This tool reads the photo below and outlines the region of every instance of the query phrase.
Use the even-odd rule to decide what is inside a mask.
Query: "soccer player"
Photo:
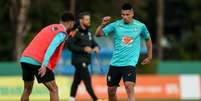
[[[97,101],[98,100],[92,88],[91,81],[91,77],[89,73],[88,67],[91,63],[91,53],[95,52],[98,53],[99,53],[99,47],[97,43],[95,41],[91,32],[89,32],[90,22],[90,14],[86,12],[84,12],[79,14],[79,24],[75,32],[71,32],[73,33],[69,39],[68,42],[68,47],[70,51],[71,49],[72,55],[72,61],[71,61],[75,68],[74,79],[73,83],[72,84],[70,93],[70,97],[69,101],[75,101],[76,93],[77,93],[78,85],[83,81],[86,87],[87,92],[88,92],[93,100],[93,101]]]
[[[73,27],[74,23],[74,15],[71,13],[67,12],[63,13],[60,19],[60,24],[52,24],[42,29],[34,38],[22,53],[20,60],[22,71],[22,76],[24,83],[24,89],[23,93],[21,97],[21,101],[29,101],[29,97],[32,91],[33,86],[34,82],[34,75],[37,79],[38,83],[42,83],[46,86],[49,91],[50,95],[50,101],[58,101],[59,99],[58,94],[58,90],[53,71],[58,60],[59,60],[62,50],[64,46],[64,41],[68,36],[67,31],[68,31]]]
[[[143,60],[141,64],[145,65],[146,64],[150,63],[150,62],[152,58],[152,43],[150,35],[145,25],[141,22],[133,18],[134,17],[134,13],[132,5],[128,3],[126,3],[122,5],[121,10],[121,16],[123,18],[107,25],[106,24],[112,19],[108,16],[104,17],[100,26],[97,28],[96,33],[97,36],[107,36],[111,33],[114,37],[114,49],[112,58],[107,78],[108,91],[109,101],[115,101],[117,100],[116,93],[117,88],[122,77],[124,82],[125,87],[128,97],[128,101],[133,101],[135,100],[134,93],[134,87],[136,80],[136,65],[138,61],[140,53],[140,43],[141,37],[145,39],[146,40],[146,44],[148,51],[148,57]]]

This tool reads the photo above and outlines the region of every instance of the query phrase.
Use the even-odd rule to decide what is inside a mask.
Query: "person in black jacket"
[[[74,79],[73,83],[71,87],[70,97],[69,101],[75,101],[75,98],[78,86],[80,83],[82,79],[84,83],[88,92],[94,101],[97,101],[97,97],[94,93],[91,83],[91,78],[88,69],[88,65],[91,64],[91,53],[94,52],[99,53],[99,47],[97,43],[95,41],[91,32],[88,31],[90,24],[90,14],[85,12],[84,13],[80,13],[79,18],[79,23],[75,31],[71,33],[71,37],[68,40],[68,48],[72,53],[72,61],[71,61],[75,68]]]

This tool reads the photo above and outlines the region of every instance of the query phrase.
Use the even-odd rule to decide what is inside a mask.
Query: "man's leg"
[[[24,81],[24,88],[23,93],[21,97],[21,101],[29,101],[29,97],[32,91],[34,81]]]
[[[124,83],[127,94],[128,98],[128,101],[135,101],[134,90],[134,84],[135,86],[134,82],[127,81]]]
[[[38,69],[35,73],[36,77],[38,81],[38,83],[42,83],[48,88],[50,95],[50,101],[58,101],[59,100],[58,89],[57,85],[55,81],[54,73],[48,68],[46,68],[46,72],[44,76],[42,78],[39,74],[38,76]]]
[[[117,92],[117,87],[108,87],[108,93],[109,101],[117,101],[116,90]]]
[[[134,88],[136,80],[136,68],[132,66],[126,66],[123,71],[123,77],[124,83],[128,98],[128,101],[135,101],[134,90]]]
[[[120,67],[112,66],[110,66],[109,71],[107,75],[107,79],[108,93],[109,101],[117,101],[116,90],[117,92],[117,87],[119,86],[119,82],[120,82],[122,76],[121,71],[122,71]]]
[[[82,66],[82,72],[81,70],[82,79],[85,85],[87,91],[90,95],[92,97],[93,101],[96,101],[98,99],[94,92],[93,87],[92,89],[91,79],[88,69],[88,67],[86,66]]]
[[[32,91],[33,86],[34,82],[34,72],[33,74],[34,70],[34,65],[33,65],[26,63],[21,63],[22,75],[23,80],[24,84],[24,88],[23,93],[21,97],[21,101],[29,101],[29,97]]]
[[[48,82],[44,83],[44,84],[48,89],[50,93],[50,101],[59,101],[58,90],[58,88],[55,81],[52,81]]]
[[[78,72],[80,72],[78,68],[76,67],[75,73],[74,76],[74,80],[71,87],[70,95],[70,99],[68,100],[73,101],[75,101],[75,97],[77,92],[78,86],[80,84],[81,80],[80,73]]]

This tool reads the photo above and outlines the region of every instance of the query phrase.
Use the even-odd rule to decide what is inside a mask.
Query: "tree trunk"
[[[24,37],[28,32],[30,28],[30,25],[27,20],[28,11],[30,4],[30,0],[21,0],[18,2],[19,1],[13,0],[10,1],[10,6],[9,11],[10,17],[12,24],[13,27],[12,27],[14,34],[14,59],[17,60],[19,58],[24,47],[24,45],[23,41]],[[19,6],[18,5],[19,2]]]
[[[157,44],[158,48],[158,59],[161,60],[163,59],[163,48],[161,42],[163,37],[164,31],[164,0],[157,0],[157,7],[158,5],[157,9],[158,7],[157,14],[157,42],[158,46]]]
[[[71,11],[74,15],[75,14],[76,6],[76,0],[70,0],[70,13]]]
[[[13,34],[13,39],[12,44],[13,42],[12,51],[13,49],[12,58],[14,60],[16,60],[16,53],[15,49],[16,45],[15,46],[16,34],[16,21],[17,23],[16,18],[18,15],[19,10],[18,9],[18,2],[15,0],[9,0],[9,16],[11,23],[11,31]]]

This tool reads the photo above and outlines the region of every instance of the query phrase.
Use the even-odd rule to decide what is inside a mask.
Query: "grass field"
[[[135,100],[138,101],[201,101],[201,100]],[[119,100],[122,101],[128,101],[126,100]]]
[[[136,100],[139,101],[201,101],[201,100]],[[123,101],[127,101],[125,100],[120,100]]]
[[[138,101],[201,101],[201,99],[199,100],[135,100]],[[128,101],[126,100],[117,100],[120,101]],[[85,101],[87,101],[86,99]],[[83,99],[83,101],[84,101],[84,100]]]
[[[22,93],[23,89],[21,78],[20,76],[0,76],[0,81],[5,81],[0,83],[0,101],[18,101]],[[71,77],[63,76],[57,76],[57,81],[60,81],[58,82],[57,82],[60,88],[63,88],[59,90],[61,91],[60,95],[60,101],[68,101],[69,96],[70,87],[72,80],[72,78]],[[34,88],[31,96],[30,101],[49,101],[49,94],[47,90],[43,85],[37,84],[37,81],[35,81]],[[138,101],[201,101],[201,99],[199,100],[174,100],[170,99],[162,100],[156,100],[153,99],[149,100],[135,100]],[[117,101],[128,101],[125,99],[120,99]],[[91,100],[77,100],[80,101],[93,101]],[[100,95],[99,96],[99,97],[103,98],[107,98]],[[42,98],[44,100],[41,100]],[[98,80],[97,78],[96,80]],[[88,96],[87,94],[86,96]],[[39,98],[40,100],[38,100]]]

